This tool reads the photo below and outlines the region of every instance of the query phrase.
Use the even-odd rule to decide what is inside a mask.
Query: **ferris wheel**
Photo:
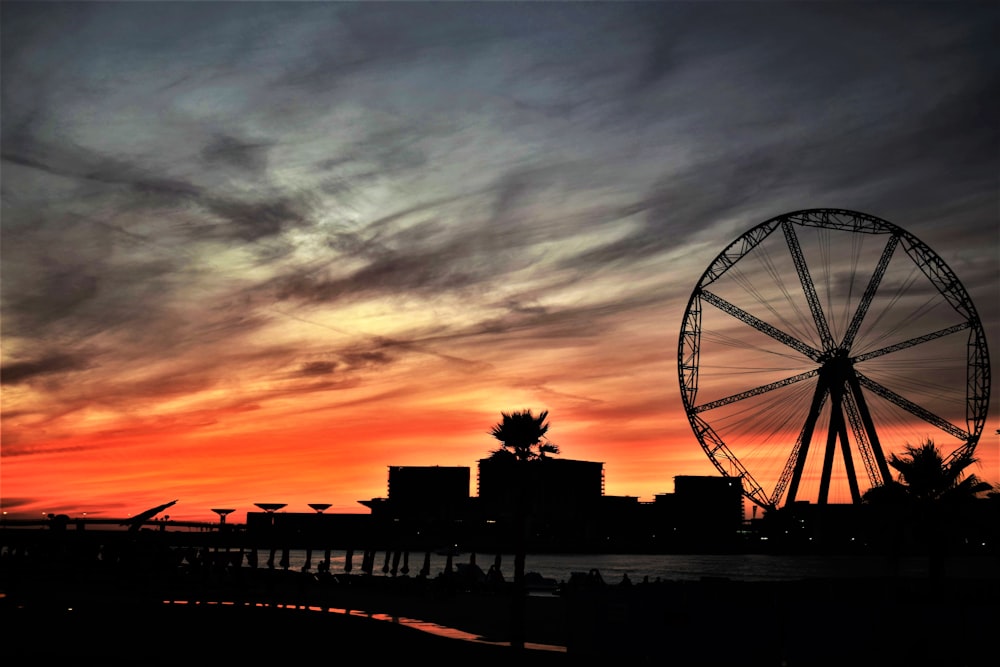
[[[926,245],[900,227],[867,214],[841,209],[808,209],[780,215],[750,229],[733,241],[712,261],[695,286],[685,310],[678,346],[678,372],[682,399],[689,423],[708,457],[723,475],[741,478],[745,498],[766,510],[801,500],[819,503],[859,503],[865,490],[890,480],[889,456],[930,440],[947,459],[972,455],[984,426],[989,401],[990,371],[985,334],[973,303],[953,271]]]

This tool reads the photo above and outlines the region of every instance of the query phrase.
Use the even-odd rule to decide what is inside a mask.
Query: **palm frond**
[[[530,409],[519,411],[501,412],[502,420],[490,429],[490,435],[501,443],[501,449],[510,452],[517,460],[526,461],[542,457],[548,453],[558,453],[558,448],[551,444],[542,442],[549,428],[546,420],[549,414],[547,410],[536,416]]]

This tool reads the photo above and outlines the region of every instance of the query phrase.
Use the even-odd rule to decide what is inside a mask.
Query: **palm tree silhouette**
[[[490,434],[502,444],[491,452],[491,459],[508,461],[513,464],[513,480],[515,485],[514,532],[514,587],[511,611],[511,644],[516,650],[524,647],[526,533],[528,523],[526,478],[525,465],[545,458],[549,454],[559,454],[559,448],[546,439],[548,410],[536,416],[529,410],[502,412],[502,420],[491,428]]]
[[[896,479],[870,489],[862,496],[865,503],[897,508],[921,532],[928,550],[931,577],[939,578],[943,576],[946,545],[951,534],[962,524],[963,508],[983,494],[992,490],[992,485],[967,472],[968,468],[979,460],[970,455],[962,455],[950,460],[944,458],[933,441],[929,439],[918,445],[906,445],[901,455],[892,454],[887,464],[899,473]]]
[[[512,455],[516,461],[523,462],[544,458],[549,454],[559,454],[559,447],[545,439],[550,424],[544,423],[548,416],[548,411],[543,411],[537,417],[529,410],[502,413],[502,421],[493,427],[490,434],[501,443],[501,447],[492,452],[492,458],[500,458]]]
[[[967,469],[979,460],[970,455],[960,456],[950,461],[944,459],[934,442],[929,439],[919,445],[906,445],[901,456],[893,453],[887,464],[898,472],[898,478],[871,489],[864,495],[867,502],[899,501],[918,504],[963,502],[977,498],[980,494],[991,490],[992,486],[975,475],[966,473]]]

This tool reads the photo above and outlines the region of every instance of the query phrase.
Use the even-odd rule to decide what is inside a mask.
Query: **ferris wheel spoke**
[[[912,402],[859,372],[855,371],[861,385],[878,395],[895,404],[899,407],[963,441],[970,439],[970,434],[922,407]]]
[[[756,387],[752,389],[720,399],[703,404],[694,408],[694,413],[699,413],[727,405],[745,399],[760,395],[807,379],[814,377],[819,373],[819,369],[815,369],[777,381]]]
[[[703,289],[700,294],[701,298],[752,327],[815,361],[819,361],[821,354],[818,350],[748,313],[744,310],[709,291]]]
[[[924,343],[935,340],[954,333],[968,329],[973,325],[969,320],[928,334],[920,336],[872,351],[852,358],[852,363],[858,363],[918,345]]]
[[[850,350],[863,320],[868,310],[876,292],[882,280],[899,241],[899,236],[893,233],[887,242],[876,268],[871,277],[842,342],[842,348]]]
[[[763,507],[772,505],[763,488],[730,450],[710,425],[698,415],[691,414],[688,419],[692,427],[699,436],[699,440],[714,465],[723,475],[740,478],[744,494],[754,502]]]
[[[786,220],[782,222],[782,227],[788,247],[792,255],[793,260],[802,287],[825,351],[832,350],[835,346],[833,339],[810,273],[808,268],[797,237],[790,221]]]

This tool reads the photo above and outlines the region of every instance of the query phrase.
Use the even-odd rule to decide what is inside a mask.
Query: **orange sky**
[[[541,3],[515,11],[503,3],[410,4],[388,11],[379,3],[6,3],[2,4],[2,373],[0,502],[7,516],[127,516],[171,500],[174,519],[213,520],[212,507],[234,508],[240,521],[256,502],[284,502],[292,512],[323,501],[335,512],[368,512],[357,501],[385,495],[389,465],[475,465],[498,444],[487,434],[505,410],[550,411],[550,436],[564,457],[605,462],[606,493],[648,499],[672,490],[675,475],[718,474],[688,423],[679,387],[678,339],[693,290],[719,252],[756,225],[789,211],[826,206],[863,211],[900,226],[949,266],[978,312],[992,359],[1000,349],[997,124],[981,102],[993,96],[993,45],[978,8],[860,6],[833,13],[823,6],[674,3]],[[777,480],[809,401],[804,383],[705,416],[765,487]],[[968,346],[961,335],[871,364],[873,379],[962,429]],[[711,400],[801,371],[802,358],[762,348],[735,318],[713,318],[706,307],[699,400]],[[859,341],[868,350],[955,324],[955,310],[900,248]],[[868,278],[856,260],[877,260],[884,237],[827,240],[822,230],[804,241],[823,305],[841,336]],[[775,306],[798,281],[786,246],[763,254],[726,298],[812,346],[808,308]],[[978,451],[981,478],[1000,483],[995,392]],[[900,439],[954,439],[926,422],[906,422],[873,400],[878,419]]]
[[[295,387],[258,387],[251,406],[233,406],[233,394],[216,387],[183,399],[192,409],[154,406],[161,414],[101,415],[96,409],[60,417],[44,425],[46,438],[31,438],[31,451],[3,458],[4,499],[36,496],[27,511],[120,516],[176,498],[181,500],[169,512],[173,518],[205,519],[213,507],[236,508],[241,515],[257,502],[286,502],[289,510],[308,511],[307,502],[333,502],[332,512],[368,512],[356,501],[385,495],[388,465],[456,465],[472,467],[499,444],[488,433],[503,409],[550,409],[550,436],[566,457],[606,462],[606,493],[647,496],[672,490],[673,474],[712,474],[714,469],[692,436],[685,418],[666,419],[661,406],[678,393],[665,383],[673,371],[673,359],[642,361],[655,341],[640,332],[624,332],[614,341],[597,340],[557,356],[513,351],[501,342],[474,365],[432,355],[414,355],[411,368],[374,373],[358,386],[319,386],[311,379]],[[530,375],[557,361],[579,370],[538,384]],[[8,437],[30,438],[30,430],[8,422]],[[618,365],[639,369],[626,379],[612,370]],[[607,370],[587,360],[606,358]],[[506,399],[496,400],[500,386]]]

